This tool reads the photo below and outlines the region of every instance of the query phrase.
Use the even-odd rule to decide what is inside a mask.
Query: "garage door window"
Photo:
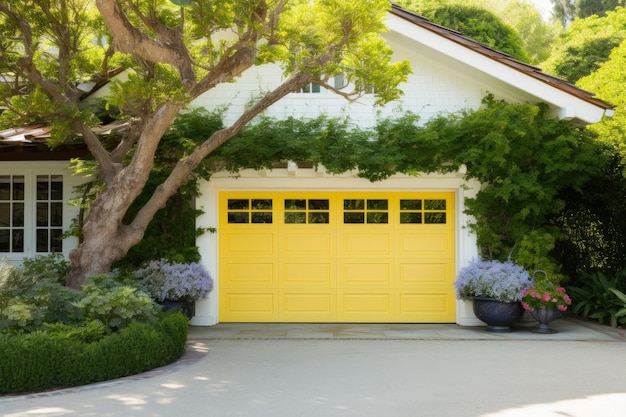
[[[388,211],[389,204],[387,199],[344,199],[344,224],[387,224],[389,216]]]
[[[328,224],[330,219],[329,209],[330,205],[328,199],[284,199],[284,220],[285,224]]]
[[[421,200],[417,199],[413,200],[403,199],[400,202],[400,224],[446,224],[446,200],[440,199],[432,199]]]
[[[251,223],[255,224],[264,223],[272,223],[273,219],[272,212],[272,199],[228,199],[228,223],[241,223],[246,224]]]

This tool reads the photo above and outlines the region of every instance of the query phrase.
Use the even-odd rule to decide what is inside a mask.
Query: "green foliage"
[[[22,274],[25,278],[34,282],[47,282],[63,284],[65,283],[67,275],[69,272],[69,263],[65,257],[59,253],[52,253],[45,255],[39,255],[24,259],[20,268]]]
[[[551,220],[566,206],[559,193],[566,189],[580,189],[590,177],[600,172],[604,159],[592,133],[567,122],[547,117],[545,105],[511,104],[487,96],[480,110],[454,115],[443,115],[420,125],[418,116],[410,113],[379,120],[375,128],[367,131],[351,125],[348,119],[321,117],[309,120],[286,119],[281,121],[263,118],[223,146],[212,156],[211,163],[215,169],[227,169],[233,172],[246,168],[271,168],[274,163],[287,160],[311,162],[322,165],[330,172],[337,173],[358,169],[358,175],[373,181],[382,180],[398,172],[408,174],[456,171],[462,165],[467,166],[467,177],[476,179],[484,185],[475,198],[466,201],[467,212],[476,219],[471,228],[476,234],[484,258],[506,260],[510,255],[529,270],[541,269],[557,277],[560,268],[549,255],[560,235],[559,229]]]
[[[620,319],[626,317],[626,294],[614,288],[610,288],[610,290],[624,305],[624,307],[619,310],[615,315],[616,319]]]
[[[613,104],[615,108],[613,116],[604,118],[600,122],[589,127],[589,129],[597,133],[602,142],[618,150],[622,157],[622,163],[626,163],[626,88],[626,73],[624,69],[626,65],[626,36],[617,47],[612,50],[608,60],[602,63],[597,71],[579,80],[577,84],[580,88],[591,89],[596,93],[597,97]],[[624,32],[626,35],[626,9],[620,9],[624,19]]]
[[[615,9],[619,6],[624,4],[622,0],[551,0],[553,7],[553,18],[559,21],[563,27],[567,27],[572,22],[578,19],[584,19],[595,15],[600,16],[604,16],[607,12]]]
[[[48,255],[26,259],[22,268],[12,268],[0,263],[0,331],[13,332],[32,332],[53,326],[88,326],[90,322],[96,321],[105,326],[108,332],[115,332],[137,321],[153,321],[157,312],[157,307],[146,293],[138,289],[134,280],[129,280],[109,275],[94,275],[86,282],[81,291],[67,287],[57,281],[66,274],[67,262],[55,255]],[[51,262],[49,271],[44,270],[47,261]]]
[[[158,321],[147,323],[134,323],[116,333],[103,335],[103,324],[93,321],[80,328],[69,328],[65,326],[53,326],[39,332],[12,335],[0,334],[0,394],[42,390],[62,386],[75,386],[127,376],[168,364],[178,359],[184,352],[189,323],[187,318],[177,312],[161,313]]]
[[[623,293],[626,289],[626,270],[623,270],[612,276],[607,276],[601,272],[587,273],[582,273],[581,279],[575,285],[567,288],[573,300],[573,308],[574,312],[584,317],[615,327],[626,324],[626,316],[624,312],[624,301],[614,290]]]
[[[615,11],[609,12],[603,17],[593,16],[575,21],[565,30],[561,34],[549,59],[541,65],[545,71],[552,73],[574,83],[580,79],[591,74],[609,59],[612,50],[626,39],[626,9],[618,7]]]
[[[579,190],[567,188],[560,192],[559,199],[566,202],[565,209],[550,221],[562,231],[561,239],[557,241],[553,254],[563,267],[563,272],[577,281],[578,271],[592,271],[601,270],[608,274],[614,274],[626,267],[626,208],[623,203],[626,199],[626,178],[623,174],[626,168],[619,152],[609,147],[600,158],[605,161],[602,170],[595,175]]]
[[[40,282],[7,292],[12,295],[0,310],[0,330],[7,329],[26,331],[32,331],[36,330],[46,323],[76,323],[80,315],[79,310],[74,303],[80,299],[81,292],[56,283]]]
[[[523,42],[516,30],[505,24],[492,13],[486,10],[475,7],[462,6],[457,4],[453,6],[446,6],[440,7],[432,11],[427,11],[426,16],[435,22],[449,28],[457,30],[467,36],[492,48],[510,55],[521,61],[528,62],[529,59],[523,48]]]
[[[437,23],[446,25],[443,21],[437,21],[433,14],[436,9],[443,7],[458,9],[457,14],[460,20],[464,20],[462,32],[466,35],[489,45],[502,43],[502,40],[490,38],[495,34],[493,28],[489,27],[485,28],[483,23],[476,21],[472,15],[464,12],[467,8],[478,8],[493,13],[498,19],[497,27],[508,26],[507,38],[514,41],[515,49],[521,47],[515,38],[519,37],[522,43],[521,48],[523,55],[528,57],[528,62],[535,63],[542,62],[549,57],[553,42],[557,33],[557,28],[553,25],[545,22],[536,7],[531,1],[519,0],[403,0],[398,2],[401,6],[427,17]],[[488,38],[487,43],[482,39]]]
[[[433,122],[438,128],[440,136],[445,137],[444,152],[450,152],[450,160],[467,165],[467,176],[478,180],[484,185],[475,198],[466,200],[466,212],[476,219],[470,228],[477,233],[478,243],[484,258],[504,260],[513,250],[513,258],[519,260],[528,270],[541,269],[554,273],[556,267],[546,258],[559,231],[549,223],[550,216],[562,210],[564,203],[558,199],[558,192],[567,187],[579,188],[599,168],[598,153],[593,139],[593,135],[564,121],[547,118],[545,107],[525,104],[510,104],[487,97],[482,109],[451,120],[438,119]]]
[[[157,307],[147,293],[138,289],[131,281],[121,282],[110,275],[104,274],[91,276],[83,286],[83,297],[74,303],[87,321],[98,320],[113,331],[129,326],[132,322],[149,322],[154,321],[157,311]]]
[[[207,230],[197,229],[194,221],[203,211],[194,209],[190,201],[198,196],[198,178],[209,179],[211,171],[209,162],[204,162],[194,171],[195,177],[180,188],[178,192],[169,199],[165,207],[157,212],[147,229],[141,242],[129,250],[128,254],[114,265],[117,268],[128,270],[136,269],[146,261],[164,258],[174,262],[185,263],[198,262],[200,258],[195,239]],[[168,177],[176,163],[184,158],[213,133],[223,127],[221,111],[210,112],[202,107],[180,114],[162,138],[160,146],[155,156],[155,164],[148,181],[142,192],[127,212],[125,222],[130,222],[140,209],[144,206],[158,186]]]

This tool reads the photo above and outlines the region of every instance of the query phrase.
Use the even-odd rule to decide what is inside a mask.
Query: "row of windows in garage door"
[[[331,222],[331,205],[329,199],[282,199],[282,219],[285,224],[327,224]],[[446,199],[400,199],[399,204],[399,213],[398,220],[400,224],[446,224]],[[344,224],[388,224],[390,207],[389,199],[343,199],[342,210],[342,219]],[[229,224],[270,223],[275,222],[274,199],[238,199],[228,199],[227,206],[228,211],[227,220]]]

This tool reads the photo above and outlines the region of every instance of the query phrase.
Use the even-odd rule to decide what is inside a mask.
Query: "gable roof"
[[[559,117],[570,120],[578,124],[589,124],[598,122],[604,115],[612,116],[614,106],[595,97],[591,92],[581,89],[561,78],[545,73],[539,68],[520,61],[507,54],[503,53],[465,36],[459,32],[439,25],[422,16],[392,3],[388,25],[390,29],[420,43],[425,44],[439,38],[429,46],[451,59],[487,73],[492,77],[512,86],[521,84],[531,88],[530,96],[551,105]],[[425,32],[433,36],[423,36]]]

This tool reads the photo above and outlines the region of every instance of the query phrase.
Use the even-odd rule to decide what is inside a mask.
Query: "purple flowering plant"
[[[488,260],[474,259],[467,265],[460,270],[454,283],[456,290],[457,298],[467,298],[476,297],[491,298],[499,301],[510,302],[514,302],[521,301],[523,291],[534,283],[529,273],[522,267],[510,261],[510,260],[503,262],[495,260]]]
[[[177,263],[169,262],[165,259],[161,259],[152,261],[145,267],[135,271],[135,276],[142,281],[141,283],[149,294],[158,301],[171,300],[169,301],[190,300],[204,299],[213,288],[213,280],[206,268],[202,265],[198,263]]]
[[[522,305],[526,310],[533,311],[541,309],[557,309],[562,312],[567,310],[568,306],[571,305],[572,300],[567,294],[564,288],[548,280],[538,280],[537,283],[524,290],[522,294]]]

